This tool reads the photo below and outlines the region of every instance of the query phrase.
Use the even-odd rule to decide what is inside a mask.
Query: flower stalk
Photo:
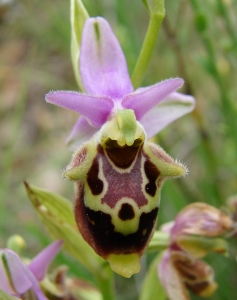
[[[103,300],[115,300],[114,282],[114,278],[113,273],[111,269],[107,263],[105,263],[102,268],[103,268],[103,272],[102,274],[98,272],[96,276],[97,283],[103,298]]]
[[[131,79],[133,84],[134,89],[138,88],[141,84],[145,75],[145,73],[149,64],[157,39],[161,24],[165,15],[164,0],[155,0],[151,1],[147,0],[148,1],[144,1],[146,6],[148,9],[150,14],[150,18],[148,27],[147,31],[137,62]]]
[[[169,245],[170,241],[170,235],[168,233],[160,231],[155,231],[153,236],[151,240],[147,249],[147,251],[157,251],[166,249]]]

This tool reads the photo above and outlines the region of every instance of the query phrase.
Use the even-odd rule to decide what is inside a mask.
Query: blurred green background
[[[70,31],[69,8],[70,1],[64,0],[51,1],[47,0],[10,0],[0,2],[0,138],[1,156],[0,168],[1,172],[0,187],[0,247],[4,247],[9,236],[16,233],[22,235],[27,243],[26,253],[31,257],[50,241],[28,200],[23,185],[24,179],[40,187],[49,189],[73,200],[73,184],[63,179],[60,174],[70,160],[71,154],[65,144],[65,140],[77,118],[77,114],[45,103],[44,95],[51,90],[78,90],[72,68],[70,54]],[[143,84],[149,85],[170,77],[181,77],[186,80],[181,92],[191,94],[197,99],[197,105],[195,111],[170,125],[154,138],[169,154],[185,163],[190,171],[187,177],[165,183],[162,192],[162,199],[158,222],[158,226],[165,222],[172,220],[180,209],[191,202],[203,201],[220,208],[225,206],[227,198],[237,193],[237,29],[237,0],[209,0],[205,1],[191,0],[165,0],[166,16],[163,22],[155,50]],[[127,58],[130,74],[132,74],[147,28],[149,16],[142,2],[137,0],[85,0],[84,3],[91,17],[101,15],[109,21],[119,40]],[[209,299],[222,300],[233,300],[237,298],[237,248],[236,236],[230,240],[230,254],[229,258],[214,254],[209,255],[207,259],[215,269],[219,290]],[[130,279],[124,279],[116,275],[116,285],[119,295],[118,299],[136,299],[149,262],[152,256],[142,258],[142,271]],[[56,263],[68,263],[72,273],[83,278],[93,281],[89,273],[65,254],[60,254]]]

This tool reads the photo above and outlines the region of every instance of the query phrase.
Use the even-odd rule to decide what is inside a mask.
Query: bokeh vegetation
[[[28,246],[26,252],[31,256],[50,241],[31,206],[24,190],[23,181],[27,180],[36,185],[58,193],[73,201],[73,184],[61,178],[61,171],[70,160],[71,154],[65,144],[65,140],[77,118],[76,113],[45,104],[44,95],[51,90],[78,90],[72,68],[70,56],[70,36],[69,1],[61,0],[54,1],[38,0],[12,0],[0,5],[0,136],[1,146],[0,215],[0,247],[4,247],[8,236],[17,233],[24,237]],[[206,1],[190,0],[165,0],[166,16],[163,22],[154,54],[143,84],[149,85],[170,77],[181,77],[185,79],[185,84],[181,92],[194,95],[198,105],[193,113],[175,122],[162,131],[155,139],[170,155],[184,162],[189,168],[190,172],[186,178],[168,182],[163,186],[161,208],[159,214],[158,226],[165,222],[172,220],[180,209],[191,202],[200,201],[206,202],[220,208],[226,205],[227,198],[237,193],[237,30],[237,0],[210,0]],[[85,0],[84,3],[91,16],[101,15],[110,22],[121,44],[126,56],[131,75],[146,32],[149,17],[142,1],[110,0]],[[237,297],[236,285],[237,281],[237,242],[235,236],[230,243],[230,257],[211,254],[206,258],[214,268],[219,288],[211,299],[220,300],[231,300]],[[142,259],[143,268],[141,272],[129,280],[116,276],[116,286],[121,299],[136,299],[143,278],[152,255]],[[88,272],[66,254],[61,254],[57,262],[69,264],[70,272],[82,278],[93,281]]]

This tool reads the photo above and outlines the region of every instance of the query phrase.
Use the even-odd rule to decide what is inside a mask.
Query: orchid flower
[[[218,237],[231,230],[233,226],[233,222],[229,217],[219,210],[211,206],[204,203],[193,203],[184,208],[177,216],[174,222],[161,228],[163,230],[170,233],[170,243],[169,248],[165,251],[161,262],[158,268],[158,274],[162,284],[170,300],[190,300],[188,289],[199,296],[204,297],[211,296],[217,288],[217,284],[214,280],[214,271],[211,266],[204,262],[200,258],[205,256],[209,251],[214,251],[222,254],[226,251],[226,244],[224,240],[220,239],[207,239]]]
[[[46,101],[75,111],[81,114],[69,137],[76,145],[80,145],[74,154],[72,160],[62,175],[76,182],[75,210],[75,217],[80,232],[85,240],[98,254],[109,262],[112,269],[122,276],[129,277],[140,271],[140,258],[146,249],[154,231],[160,202],[160,190],[164,181],[168,178],[183,177],[187,171],[185,166],[172,158],[162,149],[157,145],[146,141],[168,124],[193,109],[194,105],[193,97],[180,94],[175,91],[183,85],[183,80],[179,78],[166,80],[152,86],[133,90],[124,55],[118,42],[106,20],[99,17],[88,19],[85,23],[82,35],[80,58],[80,71],[83,85],[86,93],[63,91],[52,92],[46,95]]]
[[[58,240],[47,247],[34,258],[28,266],[22,262],[19,256],[14,252],[8,249],[0,249],[0,289],[9,294],[20,298],[24,294],[29,290],[32,289],[38,300],[47,300],[40,287],[38,282],[44,279],[47,270],[49,265],[59,251],[62,245],[62,241]]]
[[[132,109],[136,115],[136,120],[140,122],[144,128],[148,139],[160,131],[170,123],[193,110],[195,102],[193,96],[185,95],[176,92],[184,83],[183,79],[177,78],[168,79],[151,86],[134,90],[129,76],[125,58],[119,43],[106,20],[100,17],[88,19],[85,24],[82,36],[80,58],[80,72],[84,88],[87,93],[83,93],[72,91],[55,91],[51,92],[46,95],[46,101],[53,104],[75,111],[81,115],[73,128],[68,140],[75,148],[86,141],[120,110],[125,109]]]

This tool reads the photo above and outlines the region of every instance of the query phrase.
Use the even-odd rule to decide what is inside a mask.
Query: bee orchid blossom
[[[149,87],[133,90],[123,52],[107,21],[102,18],[89,18],[85,24],[82,36],[80,58],[80,70],[82,81],[86,94],[77,92],[63,91],[52,92],[46,95],[46,101],[75,111],[81,114],[69,138],[80,145],[74,154],[71,162],[64,172],[64,176],[76,182],[75,216],[79,230],[83,237],[100,256],[109,261],[112,269],[122,276],[129,277],[140,270],[139,259],[144,252],[154,232],[159,206],[160,190],[164,180],[168,178],[184,176],[187,170],[185,166],[171,158],[163,149],[147,140],[171,122],[192,110],[194,106],[194,101],[193,97],[180,94],[175,91],[183,85],[183,80],[178,78],[169,79]]]
[[[47,300],[41,289],[39,285],[39,281],[43,280],[46,274],[49,265],[61,248],[62,244],[62,240],[60,240],[53,243],[46,248],[42,251],[27,265],[21,261],[20,257],[14,252],[8,249],[0,249],[0,289],[9,294],[21,298],[28,290],[32,289],[38,300]]]
[[[177,78],[168,79],[151,86],[134,90],[129,76],[126,61],[122,50],[110,26],[106,20],[100,17],[95,18],[89,18],[85,23],[82,37],[80,53],[80,72],[84,88],[87,93],[83,93],[72,91],[55,91],[51,92],[46,95],[46,101],[53,104],[75,111],[81,115],[73,128],[68,140],[75,149],[84,142],[90,139],[94,133],[116,114],[118,110],[127,109],[132,109],[136,115],[136,120],[140,122],[144,128],[148,139],[160,131],[170,123],[193,110],[195,104],[195,100],[192,96],[181,94],[176,92],[184,83],[183,79]]]
[[[217,284],[214,280],[214,269],[205,262],[200,259],[210,251],[221,253],[226,252],[225,241],[220,239],[216,240],[216,244],[211,240],[204,240],[201,238],[213,238],[221,236],[232,229],[233,223],[229,216],[217,209],[204,203],[193,203],[184,208],[177,216],[175,221],[160,229],[170,233],[170,243],[169,248],[165,251],[161,262],[158,268],[158,274],[162,284],[170,300],[190,300],[188,289],[200,297],[208,297],[212,295],[217,288]]]

